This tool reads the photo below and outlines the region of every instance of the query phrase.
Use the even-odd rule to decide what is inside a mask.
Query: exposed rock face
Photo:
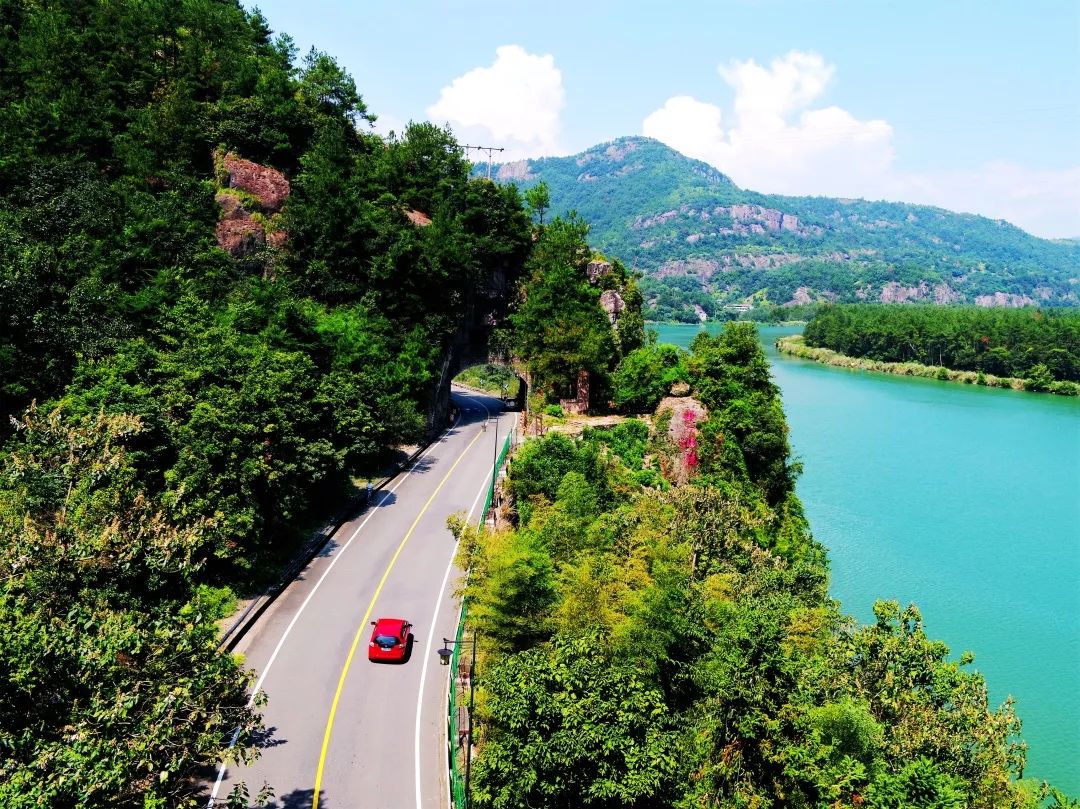
[[[721,255],[719,261],[710,259],[694,258],[677,261],[667,261],[653,274],[658,278],[677,276],[696,275],[708,281],[716,272],[729,272],[737,268],[770,269],[801,261],[804,257],[797,254],[787,253],[773,253],[769,254],[753,253],[738,253]]]
[[[791,300],[787,303],[790,305],[810,304],[813,300],[810,294],[810,288],[804,286],[796,289]]]
[[[941,305],[957,303],[963,301],[963,296],[954,290],[946,283],[942,283],[935,286],[933,291],[935,303]]]
[[[629,154],[637,150],[639,147],[638,143],[633,141],[624,141],[622,142],[613,142],[605,151],[606,156],[615,161],[620,161]]]
[[[663,225],[679,217],[696,222],[711,222],[716,219],[715,230],[691,234],[686,240],[692,244],[708,235],[723,236],[738,235],[743,236],[785,232],[800,235],[819,235],[824,231],[818,226],[802,226],[798,217],[758,205],[746,204],[736,204],[729,207],[718,206],[708,210],[699,210],[687,205],[647,217],[639,215],[631,225],[632,229],[647,229]]]
[[[616,290],[606,290],[601,294],[599,303],[601,307],[607,314],[612,327],[617,326],[621,313],[625,310],[626,306],[625,302],[621,295]]]
[[[775,232],[782,230],[798,233],[800,232],[798,217],[785,214],[778,210],[765,208],[757,205],[739,204],[730,207],[727,211],[734,221],[746,224],[750,223],[757,223],[757,229],[751,224],[751,230],[756,233],[763,233],[767,230]]]
[[[290,184],[283,174],[275,169],[242,159],[232,153],[227,153],[221,160],[222,167],[227,176],[226,185],[230,188],[236,188],[256,198],[264,211],[278,212],[290,192]]]
[[[415,210],[410,209],[405,211],[405,215],[414,226],[421,227],[425,227],[431,224],[432,220],[425,213]]]
[[[287,234],[277,226],[278,212],[290,193],[289,181],[277,170],[242,159],[231,153],[223,155],[219,152],[214,155],[220,178],[225,185],[214,197],[221,210],[221,218],[214,230],[218,245],[235,258],[249,254],[267,245],[277,248],[283,247],[287,240]]]
[[[1036,305],[1036,301],[1027,295],[1018,295],[1010,293],[996,292],[992,295],[976,296],[975,301],[976,305],[984,307],[1006,307],[1017,308]]]
[[[908,287],[903,286],[897,282],[889,282],[883,286],[879,296],[879,300],[884,303],[902,303],[908,300],[919,300],[925,297],[927,291],[924,285]]]
[[[635,229],[649,228],[669,221],[675,218],[679,215],[679,211],[675,210],[671,210],[647,218],[638,216],[632,226]]]
[[[267,237],[262,225],[251,219],[245,214],[243,218],[221,220],[216,227],[215,234],[219,246],[231,255],[235,257],[251,253],[264,246],[267,242]]]
[[[676,276],[697,275],[704,279],[710,278],[716,273],[722,270],[722,265],[716,261],[707,259],[694,258],[685,260],[667,262],[660,267],[654,275],[658,278]]]
[[[657,418],[664,415],[666,410],[671,413],[666,435],[675,447],[674,456],[664,466],[665,477],[676,485],[685,484],[698,467],[697,447],[698,425],[707,418],[707,410],[700,402],[688,397],[668,397],[661,400],[656,411]]]
[[[496,173],[496,178],[500,181],[513,181],[526,182],[536,179],[537,175],[533,174],[530,170],[530,162],[526,159],[508,163],[500,165]]]
[[[588,264],[586,271],[589,283],[595,285],[600,279],[609,274],[612,270],[612,264],[606,261],[593,261]]]

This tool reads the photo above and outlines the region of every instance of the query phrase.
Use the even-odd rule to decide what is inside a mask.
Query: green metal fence
[[[458,684],[458,673],[463,637],[468,614],[468,601],[464,598],[460,614],[450,663],[447,723],[448,762],[450,779],[450,796],[453,809],[467,809],[463,768],[465,764],[465,759],[470,753],[471,738],[466,740],[466,744],[459,744],[460,737],[457,726],[457,714],[459,705]],[[493,480],[501,468],[511,448],[514,431],[511,429],[497,457],[493,471]],[[481,516],[481,522],[485,522],[490,508],[494,485],[487,490]],[[475,672],[469,671],[470,681]],[[472,705],[468,705],[468,710],[472,712]]]

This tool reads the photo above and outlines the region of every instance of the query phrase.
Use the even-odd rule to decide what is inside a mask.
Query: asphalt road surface
[[[451,564],[456,544],[446,525],[447,515],[462,510],[476,522],[490,484],[496,449],[496,415],[501,410],[497,398],[454,391],[460,419],[410,467],[374,496],[375,505],[338,530],[324,549],[252,627],[236,648],[260,677],[258,685],[270,698],[263,711],[268,732],[258,761],[223,769],[213,795],[223,799],[238,781],[245,782],[253,798],[267,782],[276,794],[268,806],[282,809],[443,809],[449,805],[446,765],[446,707],[448,668],[440,666],[437,654],[443,638],[455,636],[459,606],[451,594],[460,574]],[[376,664],[366,659],[372,619],[397,616],[414,623],[412,651],[403,664]],[[502,445],[515,417],[508,413],[498,417],[498,442]]]

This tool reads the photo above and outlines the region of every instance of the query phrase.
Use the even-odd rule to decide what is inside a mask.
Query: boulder
[[[616,326],[622,313],[626,307],[625,301],[617,291],[613,290],[606,290],[601,294],[599,303],[601,307],[607,314],[612,327]]]

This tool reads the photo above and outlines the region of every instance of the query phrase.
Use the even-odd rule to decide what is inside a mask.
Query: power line
[[[472,150],[487,152],[488,158],[488,163],[487,178],[491,180],[493,153],[496,152],[500,152],[504,151],[504,147],[465,145],[460,145],[460,148],[467,151]]]

